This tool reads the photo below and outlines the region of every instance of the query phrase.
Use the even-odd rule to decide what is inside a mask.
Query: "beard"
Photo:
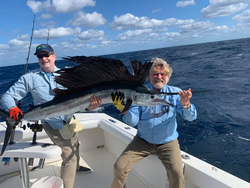
[[[154,88],[157,89],[162,89],[167,83],[165,80],[161,79],[155,79],[153,83],[151,83]]]

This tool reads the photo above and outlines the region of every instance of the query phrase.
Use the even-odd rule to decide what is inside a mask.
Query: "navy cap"
[[[52,47],[50,45],[46,44],[40,44],[42,45],[38,45],[36,48],[36,52],[33,54],[35,55],[39,52],[43,51],[46,52],[53,52],[54,54],[54,51]]]

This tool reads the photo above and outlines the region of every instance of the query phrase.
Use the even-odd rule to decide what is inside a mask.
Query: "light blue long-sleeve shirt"
[[[167,106],[156,106],[152,107],[140,106],[132,105],[126,114],[122,117],[124,122],[133,127],[137,126],[138,128],[137,132],[139,136],[148,142],[154,144],[162,144],[170,142],[174,140],[178,137],[176,116],[178,111],[183,118],[188,121],[194,121],[197,117],[197,112],[195,107],[192,103],[190,109],[184,109],[181,104],[179,95],[170,95],[162,98],[166,101],[174,105],[176,107],[169,106],[169,110],[166,114]],[[175,93],[181,91],[181,89],[176,87],[166,85],[165,87],[161,89],[161,92],[168,92]],[[152,85],[148,83],[147,87],[153,89]]]
[[[1,102],[3,106],[4,106],[5,110],[9,111],[9,109],[17,105],[15,103],[23,98],[30,92],[32,96],[33,100],[33,104],[34,106],[39,105],[52,100],[54,97],[53,89],[56,88],[65,89],[64,87],[60,85],[55,82],[55,76],[58,76],[58,74],[54,73],[55,71],[59,70],[56,66],[54,71],[54,72],[50,74],[49,76],[40,68],[32,71],[20,77],[18,81],[12,86],[10,87],[6,93],[2,95]],[[67,122],[71,119],[72,116],[61,116],[57,117],[41,120],[42,125],[46,122],[50,124],[54,129],[58,129],[63,127],[64,123],[64,121]]]

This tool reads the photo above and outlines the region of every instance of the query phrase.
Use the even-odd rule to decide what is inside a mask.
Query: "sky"
[[[0,3],[0,67],[22,64],[26,64],[28,56],[30,64],[38,61],[34,54],[36,46],[40,44],[48,43],[54,48],[58,61],[62,57],[80,55],[90,56],[112,54],[175,46],[218,41],[242,38],[248,38],[250,35],[250,0],[40,0],[2,0]],[[33,36],[31,41],[33,23],[34,25]]]

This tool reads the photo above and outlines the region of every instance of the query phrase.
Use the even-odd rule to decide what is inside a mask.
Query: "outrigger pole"
[[[35,14],[34,17],[32,31],[30,39],[30,43],[29,48],[28,55],[26,59],[27,61],[26,60],[26,65],[23,73],[24,75],[27,71],[28,63],[29,62],[29,58],[31,47],[33,36],[35,21]]]
[[[49,37],[50,27],[48,30],[47,43],[48,45]]]

